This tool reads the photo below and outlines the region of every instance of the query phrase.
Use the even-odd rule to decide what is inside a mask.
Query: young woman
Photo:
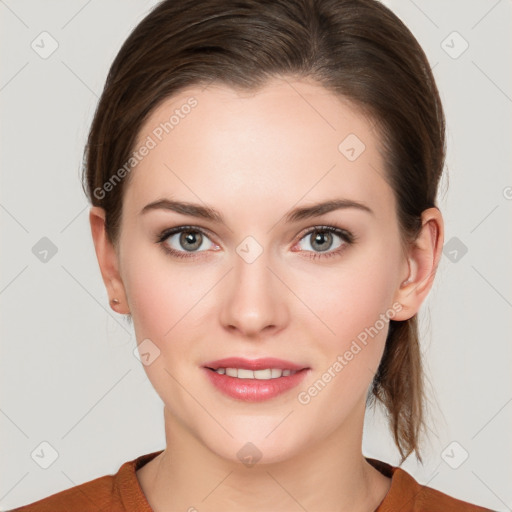
[[[165,405],[166,448],[124,463],[117,474],[101,477],[18,509],[25,512],[69,510],[150,511],[333,511],[486,511],[418,483],[404,470],[361,454],[365,407],[378,400],[388,410],[392,434],[403,460],[414,452],[420,460],[420,435],[424,427],[423,381],[416,316],[433,283],[444,240],[443,220],[435,200],[445,158],[444,113],[427,58],[411,33],[392,12],[375,0],[169,0],[160,3],[132,32],[113,63],[88,137],[84,183],[91,203],[90,220],[97,258],[113,310],[131,317],[146,374]]]

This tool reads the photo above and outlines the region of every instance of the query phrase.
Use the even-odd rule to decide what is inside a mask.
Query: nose
[[[271,267],[270,259],[264,250],[261,255],[251,262],[238,255],[234,259],[234,268],[227,277],[225,285],[221,290],[224,295],[222,299],[221,320],[223,326],[230,331],[236,331],[240,336],[253,338],[275,333],[284,328],[289,319],[288,308],[286,301],[287,289],[276,275],[278,272]]]

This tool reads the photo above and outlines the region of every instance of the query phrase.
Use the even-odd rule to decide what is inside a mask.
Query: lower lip
[[[203,369],[214,386],[227,396],[247,402],[261,402],[275,397],[286,392],[295,387],[304,379],[309,369],[305,369],[298,371],[293,375],[266,380],[252,379],[241,379],[219,374],[215,371],[203,367]]]

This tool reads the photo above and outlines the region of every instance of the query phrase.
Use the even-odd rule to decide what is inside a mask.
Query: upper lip
[[[232,368],[252,370],[273,369],[286,369],[298,371],[309,367],[281,359],[268,357],[250,360],[248,359],[237,357],[230,357],[209,362],[204,364],[204,367],[216,370],[219,368]]]

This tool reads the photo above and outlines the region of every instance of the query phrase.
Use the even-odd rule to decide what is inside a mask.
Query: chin
[[[221,435],[218,439],[203,439],[203,443],[213,452],[227,461],[252,467],[255,465],[280,463],[292,458],[306,449],[308,441],[306,434],[301,441],[300,434],[291,422],[287,430],[282,424],[276,430],[275,426],[280,423],[274,420],[272,429],[254,427],[250,435],[247,429],[238,429],[227,426],[227,429],[233,437]],[[255,418],[256,423],[259,418]]]

